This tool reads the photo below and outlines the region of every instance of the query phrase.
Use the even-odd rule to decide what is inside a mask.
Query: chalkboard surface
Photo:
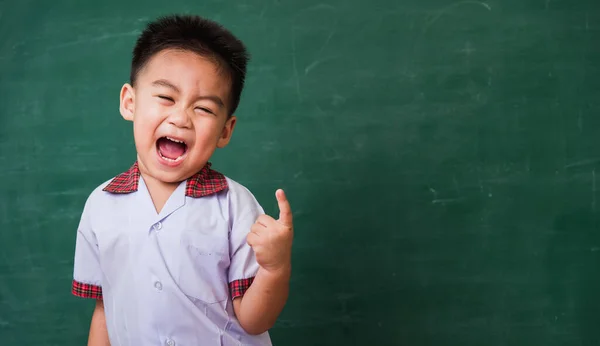
[[[216,1],[30,1],[0,1],[0,343],[4,345],[84,345],[93,303],[70,296],[75,232],[84,201],[95,186],[129,167],[135,158],[131,126],[118,113],[119,88],[128,78],[131,49],[145,22],[172,12],[200,14],[222,22],[246,42],[253,56],[232,144],[212,158],[213,167],[250,188],[271,215],[276,213],[275,189],[286,188],[295,213],[294,271],[289,303],[271,334],[275,345],[599,345],[600,279],[600,7],[599,1],[531,0],[450,1],[446,0]]]

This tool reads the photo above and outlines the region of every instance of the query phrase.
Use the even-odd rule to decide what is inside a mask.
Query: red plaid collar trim
[[[228,187],[227,181],[224,175],[211,169],[211,163],[207,163],[200,172],[187,179],[185,193],[189,197],[198,198],[213,194],[223,190]],[[139,180],[141,175],[137,161],[126,171],[116,176],[103,190],[111,193],[120,194],[126,194],[138,191]]]

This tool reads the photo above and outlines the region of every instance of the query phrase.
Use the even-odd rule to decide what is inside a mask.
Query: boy
[[[291,270],[292,214],[283,190],[275,192],[280,211],[279,220],[267,216],[252,194],[243,186],[211,169],[208,161],[215,149],[228,145],[236,122],[235,113],[243,87],[248,56],[243,44],[228,31],[216,23],[194,16],[169,16],[150,23],[138,39],[133,52],[130,82],[122,87],[120,95],[120,112],[124,119],[132,121],[137,157],[130,169],[97,187],[87,199],[77,232],[72,293],[78,296],[97,299],[89,334],[88,345],[270,345],[269,331],[286,303]]]

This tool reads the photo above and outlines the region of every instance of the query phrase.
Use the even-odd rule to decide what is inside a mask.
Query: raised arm
[[[280,211],[279,219],[277,220],[267,215],[260,215],[247,237],[247,242],[254,251],[259,268],[256,276],[251,285],[242,297],[235,298],[233,302],[234,310],[239,321],[244,330],[250,334],[261,334],[272,327],[284,307],[288,297],[291,272],[291,252],[293,236],[293,224],[291,208],[283,190],[277,190],[276,195]]]

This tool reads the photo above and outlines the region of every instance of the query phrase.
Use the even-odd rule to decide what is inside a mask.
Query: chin
[[[177,184],[189,178],[192,174],[177,173],[159,172],[159,173],[154,175],[155,178],[164,183],[169,184]]]

